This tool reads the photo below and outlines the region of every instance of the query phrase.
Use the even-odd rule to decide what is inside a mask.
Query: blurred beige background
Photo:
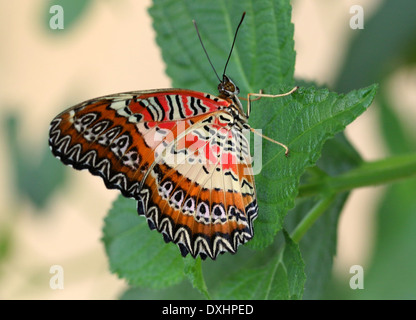
[[[47,8],[44,1],[0,1],[0,38],[3,45],[0,51],[0,117],[16,111],[23,121],[18,138],[21,143],[39,147],[47,143],[47,133],[50,120],[66,107],[96,96],[132,90],[170,87],[170,81],[164,73],[164,66],[147,10],[152,1],[95,1],[72,30],[61,36],[57,33],[46,33],[38,21]],[[115,299],[126,289],[126,284],[108,271],[108,263],[101,240],[103,220],[118,192],[107,190],[101,180],[85,172],[78,172],[66,167],[69,182],[49,201],[44,215],[33,215],[35,208],[28,202],[18,202],[14,192],[5,138],[0,135],[0,223],[2,227],[10,226],[13,233],[13,251],[6,264],[0,265],[0,299]],[[295,26],[295,47],[297,54],[296,77],[331,85],[337,74],[347,42],[358,30],[349,29],[350,6],[356,3],[364,7],[366,20],[379,5],[380,0],[299,0],[293,2],[293,22]],[[371,258],[372,238],[374,233],[373,220],[373,207],[379,193],[380,188],[366,188],[353,192],[341,217],[338,250],[334,271],[338,277],[349,277],[348,268],[355,263],[366,266]],[[373,107],[348,128],[347,135],[365,159],[372,160],[384,156],[373,120],[377,106]],[[57,264],[64,267],[64,290],[53,290],[49,288],[50,266]],[[400,91],[401,83],[408,81],[405,75],[399,75],[392,83],[392,90]]]

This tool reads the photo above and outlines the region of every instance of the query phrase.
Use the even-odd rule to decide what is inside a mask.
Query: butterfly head
[[[224,99],[229,100],[232,105],[236,110],[239,115],[239,119],[243,122],[247,122],[248,117],[247,116],[243,109],[243,107],[237,95],[241,92],[240,91],[238,87],[229,77],[224,74],[223,77],[223,81],[220,82],[218,86],[219,93],[219,97]]]
[[[218,88],[220,95],[222,95],[228,98],[233,98],[237,96],[238,96],[239,92],[240,92],[238,87],[235,84],[229,77],[224,74],[223,76],[223,80],[219,83]]]

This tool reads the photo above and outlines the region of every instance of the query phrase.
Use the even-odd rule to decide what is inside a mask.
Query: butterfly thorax
[[[219,98],[229,101],[230,105],[230,109],[236,121],[241,127],[247,127],[248,118],[238,97],[238,95],[240,92],[239,88],[235,84],[229,77],[224,74],[223,77],[223,81],[220,82],[218,86],[219,94]]]

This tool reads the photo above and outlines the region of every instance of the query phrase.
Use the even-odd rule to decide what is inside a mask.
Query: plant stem
[[[346,191],[361,187],[390,183],[400,179],[416,176],[416,154],[406,154],[392,157],[372,162],[367,162],[352,170],[338,176],[333,177],[324,175],[319,179],[311,183],[300,186],[298,197],[308,197],[321,195],[321,199],[306,215],[291,234],[291,238],[297,243],[315,222],[325,211],[332,203],[337,193]]]
[[[335,193],[328,193],[310,210],[296,227],[294,231],[291,233],[291,237],[294,242],[298,243],[303,236],[307,231],[323,213],[326,211],[333,201],[336,195]]]
[[[416,176],[416,154],[407,154],[405,155],[394,156],[385,159],[372,162],[367,162],[352,170],[341,175],[333,177],[330,176],[326,176],[321,179],[309,184],[301,185],[299,189],[299,197],[311,196],[324,193],[337,193],[350,190],[361,187],[390,183],[397,180],[414,176]]]

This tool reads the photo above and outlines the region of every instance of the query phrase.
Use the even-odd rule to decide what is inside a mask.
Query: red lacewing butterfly
[[[138,214],[146,217],[150,229],[156,229],[162,234],[165,241],[177,244],[183,257],[190,253],[194,258],[199,255],[203,260],[208,256],[212,259],[225,252],[235,253],[239,245],[245,243],[253,237],[253,222],[259,213],[248,142],[242,130],[250,130],[256,133],[247,123],[250,109],[250,95],[257,96],[276,97],[291,94],[296,88],[286,94],[276,95],[248,94],[247,115],[238,97],[239,89],[225,73],[244,13],[237,28],[221,81],[216,73],[201,40],[202,46],[219,81],[219,96],[183,89],[163,89],[129,92],[110,95],[88,100],[66,110],[54,118],[50,125],[49,142],[52,153],[65,164],[79,170],[88,169],[92,174],[102,177],[107,188],[120,190],[124,196],[136,199]],[[198,27],[194,23],[199,37]]]

